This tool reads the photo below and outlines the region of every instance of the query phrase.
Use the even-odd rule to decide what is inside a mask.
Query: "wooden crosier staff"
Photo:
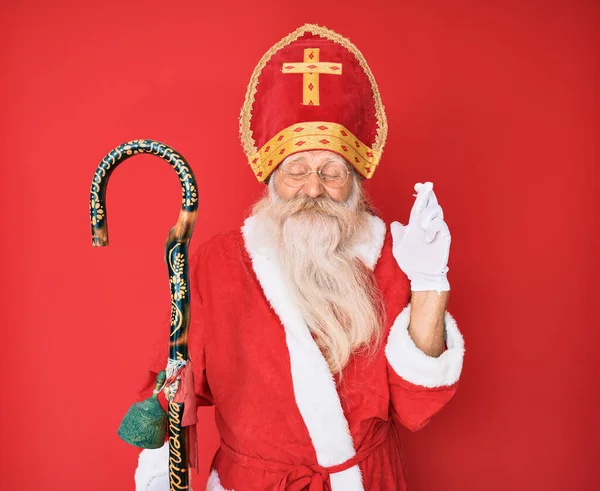
[[[101,247],[109,244],[105,198],[108,181],[115,168],[122,162],[132,156],[145,153],[158,156],[170,164],[177,173],[182,187],[182,205],[177,223],[169,232],[165,246],[165,261],[168,268],[171,297],[171,315],[169,345],[169,359],[166,371],[159,374],[155,391],[152,397],[131,407],[120,426],[119,435],[127,442],[142,448],[158,448],[164,443],[166,418],[156,396],[164,388],[168,401],[169,462],[170,490],[189,490],[188,453],[188,440],[182,426],[184,404],[175,400],[182,381],[181,376],[188,365],[187,331],[189,324],[190,302],[189,294],[188,245],[192,235],[197,215],[198,203],[197,185],[192,170],[182,155],[161,142],[149,140],[132,140],[120,145],[109,152],[102,160],[95,171],[90,192],[90,214],[92,238],[92,245]]]

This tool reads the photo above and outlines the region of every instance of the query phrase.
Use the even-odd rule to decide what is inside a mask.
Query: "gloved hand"
[[[407,226],[395,221],[391,225],[391,231],[393,239],[393,254],[398,264],[411,281],[411,291],[417,291],[434,290],[438,292],[449,291],[450,287],[447,278],[448,267],[447,266],[451,237],[447,224],[443,219],[443,211],[433,191],[433,182],[416,183],[414,188],[417,193],[415,201],[411,211]]]
[[[135,476],[136,491],[170,491],[169,470],[169,445],[166,441],[160,449],[145,449],[140,452],[138,459],[138,465],[135,472]],[[190,475],[189,491],[193,491],[191,484],[191,477]]]
[[[169,478],[169,447],[167,442],[160,449],[145,449],[140,452],[138,459],[138,466],[135,472],[136,491],[169,491],[170,487]]]

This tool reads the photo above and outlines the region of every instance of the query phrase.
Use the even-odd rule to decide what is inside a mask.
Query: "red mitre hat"
[[[265,53],[252,74],[240,116],[240,136],[251,167],[259,181],[263,182],[284,159],[294,153],[309,150],[329,150],[341,155],[365,178],[371,178],[380,160],[387,134],[387,121],[376,82],[362,54],[349,40],[330,30],[316,25],[306,24],[284,38]]]

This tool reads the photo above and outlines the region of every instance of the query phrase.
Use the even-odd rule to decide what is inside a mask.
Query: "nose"
[[[304,185],[304,193],[308,195],[313,198],[315,198],[323,194],[324,190],[320,179],[317,173],[313,171],[309,176],[307,180]]]

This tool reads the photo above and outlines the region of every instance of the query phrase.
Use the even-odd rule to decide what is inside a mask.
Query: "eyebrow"
[[[287,157],[287,158],[283,160],[281,164],[282,164],[293,161],[298,161],[303,163],[307,163],[307,160],[305,156],[301,156],[291,155]],[[348,164],[348,162],[342,157],[337,154],[334,154],[333,156],[327,159],[327,161],[335,161],[344,164]]]
[[[301,156],[297,157],[296,155],[292,155],[290,156],[289,156],[282,161],[282,164],[284,164],[291,161],[300,161],[306,163],[306,159],[305,158]]]

